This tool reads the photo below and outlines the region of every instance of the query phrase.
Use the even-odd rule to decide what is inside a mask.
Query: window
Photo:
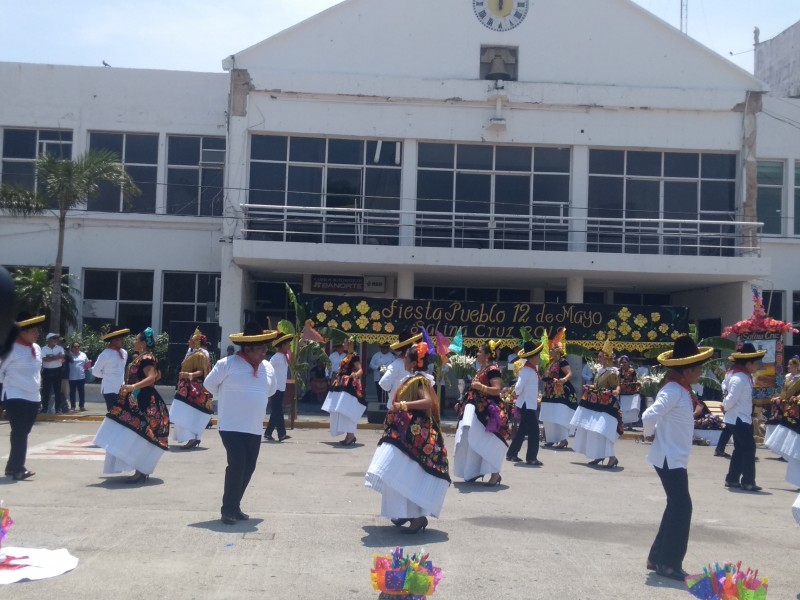
[[[614,303],[619,305],[634,306],[666,306],[670,305],[670,294],[647,294],[624,292],[614,292]]]
[[[530,302],[530,291],[522,289],[486,288],[470,288],[439,286],[415,286],[414,297],[419,300],[469,301],[478,302]]]
[[[261,281],[255,282],[255,313],[250,316],[263,326],[274,330],[280,320],[295,321],[295,312],[288,299],[284,282],[285,281]],[[295,294],[302,293],[302,283],[288,282]]]
[[[416,245],[430,247],[470,247],[504,249],[567,250],[567,242],[571,156],[570,148],[463,144],[421,143],[418,151]]]
[[[169,332],[172,321],[211,322],[216,322],[219,296],[220,275],[216,273],[163,272],[162,329]]]
[[[72,159],[72,131],[58,130],[16,129],[8,128],[3,130],[2,145],[2,182],[6,184],[12,184],[36,190],[35,171],[35,161],[38,157],[46,154],[61,159]]]
[[[221,216],[223,208],[223,191],[225,152],[226,144],[224,137],[212,137],[168,135],[167,161],[168,165],[167,171],[166,212],[170,214],[201,216]]]
[[[124,271],[85,269],[83,277],[83,324],[98,329],[104,324],[118,324],[135,332],[141,331],[152,324],[153,271]]]
[[[102,132],[91,132],[90,137],[90,150],[104,149],[112,151],[119,157],[127,172],[142,193],[127,200],[123,199],[121,188],[107,183],[101,184],[99,192],[94,198],[90,198],[87,206],[88,210],[108,212],[155,213],[156,198],[159,134],[108,133]]]
[[[783,300],[784,296],[784,291],[776,291],[763,291],[763,303],[767,316],[777,320],[784,320]]]
[[[594,252],[619,252],[639,254],[663,254],[732,256],[735,237],[733,227],[719,224],[704,224],[700,221],[730,221],[736,218],[736,155],[728,154],[661,152],[656,151],[591,149],[589,159],[589,220],[587,232],[587,250]],[[672,222],[657,222],[661,218]]]
[[[398,245],[401,166],[401,143],[396,141],[261,135],[253,135],[251,139],[249,195],[249,205],[262,205],[266,208],[251,208],[247,228],[248,238],[293,242],[392,245]]]
[[[757,219],[764,223],[762,233],[779,235],[783,233],[783,214],[782,210],[783,202],[784,163],[779,161],[759,161],[757,167]]]

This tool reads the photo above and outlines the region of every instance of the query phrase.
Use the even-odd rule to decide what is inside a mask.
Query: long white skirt
[[[620,409],[622,413],[622,419],[625,424],[638,422],[639,418],[639,413],[641,404],[641,398],[639,394],[632,394],[630,395],[621,395],[619,399]]]
[[[103,474],[117,474],[135,470],[148,475],[153,473],[161,457],[165,454],[165,450],[149,442],[131,430],[108,418],[104,419],[94,438],[94,444],[106,450]]]
[[[330,413],[330,432],[331,436],[338,436],[349,433],[354,434],[357,429],[357,424],[365,412],[366,408],[363,404],[359,403],[357,398],[350,394],[344,391],[330,391],[327,395],[326,399],[321,409]]]
[[[211,415],[202,411],[196,409],[185,402],[173,399],[169,412],[170,420],[174,426],[172,429],[173,435],[173,439],[177,442],[184,443],[194,439],[200,440],[205,429],[211,419]]]
[[[568,438],[570,431],[570,423],[576,411],[563,404],[548,402],[544,402],[540,405],[539,414],[539,420],[543,425],[547,442],[556,444]]]
[[[486,432],[484,425],[477,418],[474,405],[467,403],[463,417],[459,423],[456,435],[455,448],[453,459],[453,475],[468,480],[479,476],[500,472],[507,449],[504,443],[494,434]]]
[[[574,451],[582,454],[590,460],[595,460],[615,456],[615,443],[618,438],[617,427],[617,421],[611,415],[587,409],[579,406],[572,420],[571,424],[577,428],[573,444]]]
[[[438,518],[440,514],[449,484],[446,480],[435,477],[425,472],[420,465],[392,444],[384,443],[377,447],[365,477],[365,486],[374,490],[382,495],[381,516],[391,519],[412,518],[431,515]]]
[[[785,480],[796,487],[800,487],[800,436],[792,430],[782,425],[777,425],[765,439],[765,444],[769,449],[783,457],[788,462]]]
[[[792,509],[793,515],[797,523],[800,525],[800,496],[799,494],[793,505]]]

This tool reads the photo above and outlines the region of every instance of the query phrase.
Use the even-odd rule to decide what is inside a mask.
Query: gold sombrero
[[[676,338],[673,349],[662,353],[657,358],[658,362],[666,367],[687,366],[692,365],[706,361],[713,355],[714,349],[711,347],[697,347],[694,341],[687,335]]]
[[[31,318],[20,321],[16,323],[17,328],[21,330],[29,328],[40,324],[44,322],[46,318],[44,315],[39,315]]]
[[[116,338],[128,335],[131,329],[125,328],[114,331],[110,332],[102,336],[101,335],[101,340],[106,341],[110,341]]]
[[[536,355],[540,353],[544,347],[544,343],[542,342],[537,346],[535,346],[530,350],[526,352],[524,350],[517,353],[518,358],[526,359]],[[532,345],[534,344],[526,341],[526,345],[530,344]]]
[[[288,341],[294,338],[296,334],[285,334],[271,342],[273,347],[277,347],[282,343],[286,341]]]
[[[729,361],[742,360],[755,360],[763,358],[766,354],[768,350],[755,350],[755,347],[749,343],[745,343],[739,351],[733,352],[728,358]],[[740,350],[748,350],[744,352]]]
[[[399,350],[406,347],[418,342],[421,341],[423,336],[421,332],[417,334],[412,336],[405,339],[398,340],[398,341],[390,345],[390,349],[393,351]]]
[[[271,330],[264,330],[262,334],[254,335],[246,335],[242,333],[233,334],[229,335],[230,340],[236,344],[249,343],[258,343],[272,340],[278,336],[278,332]]]

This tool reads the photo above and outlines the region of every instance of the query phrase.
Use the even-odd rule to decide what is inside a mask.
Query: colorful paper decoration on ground
[[[689,592],[696,598],[704,600],[764,600],[767,595],[768,582],[766,577],[759,579],[757,570],[747,569],[741,570],[741,561],[735,564],[727,562],[721,565],[717,563],[711,564],[703,568],[703,573],[686,577],[685,581]]]
[[[410,556],[406,556],[402,548],[397,547],[388,555],[375,555],[371,576],[373,588],[382,592],[378,599],[402,598],[406,600],[424,600],[433,594],[442,576],[441,569],[434,566],[427,553],[423,550]]]
[[[3,503],[0,499],[0,549],[2,548],[2,544],[7,537],[8,531],[11,526],[13,522],[10,517],[9,512],[7,508],[3,506]]]

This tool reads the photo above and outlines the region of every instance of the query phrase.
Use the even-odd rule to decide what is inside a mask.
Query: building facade
[[[221,75],[0,63],[0,150],[3,180],[34,183],[30,169],[35,156],[58,144],[75,155],[94,147],[115,149],[145,193],[127,205],[113,189],[69,216],[64,259],[81,297],[82,322],[145,320],[166,331],[173,320],[219,321],[223,335],[238,331],[248,316],[285,318],[288,308],[282,282],[311,293],[318,275],[360,278],[381,282],[364,296],[418,299],[688,306],[693,321],[727,324],[751,314],[751,284],[768,290],[772,313],[787,320],[800,319],[800,275],[790,267],[800,248],[800,226],[796,221],[800,144],[794,134],[800,107],[764,98],[765,85],[628,0],[520,1],[502,10],[483,1],[349,0],[224,60]],[[10,266],[51,264],[55,253],[55,219],[0,217],[0,262]]]

